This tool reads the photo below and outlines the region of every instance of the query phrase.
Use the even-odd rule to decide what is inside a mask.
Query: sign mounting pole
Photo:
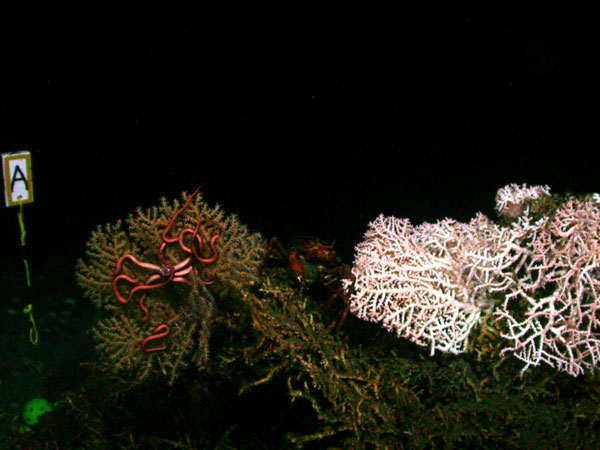
[[[7,153],[1,155],[4,181],[5,203],[7,207],[19,206],[18,221],[20,229],[20,235],[21,247],[23,251],[23,262],[25,267],[25,271],[27,286],[31,288],[31,280],[29,270],[29,265],[26,254],[26,232],[24,223],[23,208],[24,204],[33,202],[33,183],[31,163],[31,155],[29,151],[19,151],[15,152]]]

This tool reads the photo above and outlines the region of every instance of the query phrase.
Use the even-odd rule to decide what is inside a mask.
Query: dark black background
[[[111,10],[99,3],[94,6],[56,7],[3,14],[0,152],[28,149],[33,153],[35,203],[24,208],[32,262],[60,253],[82,256],[88,235],[96,225],[124,217],[138,206],[150,207],[162,196],[172,198],[201,184],[206,199],[237,215],[253,229],[284,240],[294,235],[314,235],[335,243],[348,261],[367,226],[380,213],[410,218],[416,223],[450,217],[465,221],[480,211],[492,216],[495,191],[508,183],[549,184],[554,192],[598,192],[598,23],[589,12],[542,7],[494,9],[450,8],[352,9],[327,2],[316,6],[226,9],[119,5]],[[1,208],[2,258],[8,262],[19,252],[17,208]]]

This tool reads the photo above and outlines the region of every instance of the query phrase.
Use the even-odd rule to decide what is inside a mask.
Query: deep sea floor
[[[3,265],[0,275],[0,321],[2,356],[0,365],[0,443],[4,442],[9,432],[34,433],[23,421],[22,413],[25,402],[35,398],[44,398],[56,406],[68,398],[70,392],[78,386],[84,378],[86,370],[80,363],[93,357],[93,344],[87,332],[94,320],[95,309],[83,296],[74,279],[75,258],[67,253],[39,261],[34,257],[30,259],[31,288],[26,286],[25,271],[21,261],[2,261]],[[33,320],[38,333],[37,346],[30,341],[35,338],[30,316],[22,311],[28,304],[32,305]]]

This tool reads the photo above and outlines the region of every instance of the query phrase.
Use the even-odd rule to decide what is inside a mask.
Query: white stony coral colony
[[[530,211],[532,203],[550,195],[549,187],[512,184],[500,189],[496,197],[496,209],[500,215],[514,220],[509,226],[500,227],[479,213],[468,225],[448,219],[415,227],[406,219],[380,216],[370,225],[363,242],[356,247],[356,257],[352,271],[357,280],[351,298],[351,311],[360,318],[381,324],[387,329],[420,345],[429,346],[432,355],[437,350],[456,354],[465,351],[469,334],[484,309],[496,306],[495,317],[505,322],[507,345],[502,352],[513,354],[525,363],[524,369],[544,363],[575,376],[596,366],[600,360],[600,321],[596,312],[600,305],[600,207],[597,201],[568,198],[550,215],[534,222]],[[505,299],[495,306],[492,296]]]
[[[433,224],[425,223],[417,227],[412,226],[408,219],[380,216],[370,225],[363,242],[357,246],[353,273],[356,278],[355,290],[351,297],[351,311],[360,318],[374,322],[380,322],[387,329],[420,345],[429,347],[432,355],[438,350],[457,354],[465,351],[469,333],[478,320],[483,309],[489,307],[488,292],[506,289],[511,282],[502,271],[519,257],[520,249],[515,242],[519,235],[506,232],[479,213],[470,223],[466,224],[446,219]]]
[[[498,318],[506,321],[509,330],[502,336],[510,341],[504,352],[512,353],[526,364],[523,369],[543,363],[574,376],[595,368],[600,360],[600,319],[597,312],[600,307],[600,210],[596,202],[570,198],[558,207],[552,217],[542,219],[531,233],[530,251],[525,257],[520,270],[515,272],[515,281],[506,293],[505,300],[497,309],[495,313]],[[525,311],[516,315],[517,310]]]

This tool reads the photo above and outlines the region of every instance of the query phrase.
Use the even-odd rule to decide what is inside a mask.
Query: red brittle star
[[[145,348],[147,343],[153,340],[159,339],[168,335],[171,329],[165,324],[160,324],[153,330],[153,334],[145,338],[142,342],[141,347],[142,345],[142,350],[146,352],[159,351],[166,349],[166,344],[164,344],[160,347]]]
[[[188,228],[182,229],[176,237],[167,236],[179,216],[187,207],[200,189],[200,186],[188,198],[182,207],[177,210],[166,226],[162,233],[162,242],[158,251],[159,265],[140,261],[131,254],[125,254],[118,260],[112,285],[117,300],[122,304],[128,303],[137,292],[142,292],[139,302],[139,306],[143,313],[142,321],[147,320],[149,313],[144,303],[146,296],[145,291],[163,287],[172,282],[178,282],[191,286],[192,282],[185,277],[191,273],[198,275],[198,269],[192,265],[192,261],[204,264],[209,264],[215,262],[219,256],[215,246],[217,239],[221,236],[221,226],[208,219],[200,219],[194,229]],[[204,244],[199,231],[200,225],[205,222],[210,222],[217,226],[220,232],[211,237],[209,244],[212,252],[211,256],[207,258],[201,256]],[[125,262],[129,262],[141,269],[153,272],[142,285],[138,278],[120,273]],[[150,351],[163,350],[166,346],[148,349],[145,346],[146,342],[169,335],[169,326],[162,324],[155,328],[154,334],[143,340],[142,349],[146,352]],[[174,263],[168,260],[165,253],[168,244],[179,244],[179,248],[188,256],[181,260]],[[119,289],[119,284],[122,280],[134,286],[127,295],[123,295]],[[184,243],[184,239],[188,234],[192,234],[189,246]],[[200,284],[211,285],[214,281],[208,281],[199,280]]]

